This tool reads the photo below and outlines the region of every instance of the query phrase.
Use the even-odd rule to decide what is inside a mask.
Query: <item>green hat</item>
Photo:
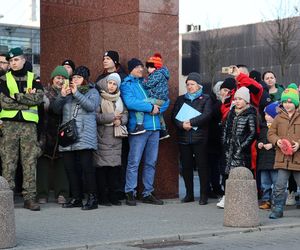
[[[292,102],[297,108],[299,105],[299,94],[297,85],[294,83],[292,83],[287,86],[287,87],[283,92],[281,96],[281,102],[285,102],[288,101]]]
[[[13,48],[8,51],[6,58],[6,60],[8,60],[14,57],[19,56],[24,54],[22,49],[19,47],[15,47],[17,48]]]
[[[56,76],[62,76],[66,78],[67,80],[69,77],[67,70],[63,67],[65,66],[57,66],[53,71],[51,74],[51,78],[54,78]]]

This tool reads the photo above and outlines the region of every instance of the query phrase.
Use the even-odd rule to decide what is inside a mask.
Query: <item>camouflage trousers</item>
[[[3,125],[1,129],[3,134],[0,138],[0,155],[2,163],[2,173],[3,177],[7,180],[11,189],[14,189],[15,185],[15,174],[20,154],[20,161],[22,166],[23,176],[23,189],[22,193],[24,198],[24,200],[35,199],[36,195],[36,172],[37,158],[41,153],[41,149],[38,144],[37,139],[37,133],[36,124],[32,123],[23,122],[7,121],[3,121]]]

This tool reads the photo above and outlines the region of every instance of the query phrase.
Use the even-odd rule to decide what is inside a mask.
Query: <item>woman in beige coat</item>
[[[117,73],[113,73],[99,81],[101,100],[99,109],[97,113],[97,125],[98,149],[94,153],[94,163],[96,168],[99,204],[104,205],[121,205],[121,203],[117,197],[116,190],[118,186],[118,180],[121,163],[122,139],[126,134],[127,130],[125,126],[127,123],[128,116],[127,111],[120,96],[119,88],[121,80]]]

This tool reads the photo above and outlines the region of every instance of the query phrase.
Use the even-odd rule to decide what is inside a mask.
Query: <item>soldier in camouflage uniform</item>
[[[42,86],[34,80],[34,74],[28,70],[25,58],[23,52],[20,48],[14,48],[9,51],[7,58],[10,64],[11,71],[10,71],[0,78],[0,106],[1,104],[0,118],[3,122],[2,131],[3,136],[0,139],[1,146],[0,151],[0,155],[2,163],[3,173],[3,177],[7,179],[11,189],[15,187],[14,179],[18,161],[19,153],[23,172],[23,185],[24,207],[33,211],[41,210],[39,206],[35,201],[36,195],[36,167],[37,159],[41,152],[37,139],[38,107],[43,101],[44,92]]]

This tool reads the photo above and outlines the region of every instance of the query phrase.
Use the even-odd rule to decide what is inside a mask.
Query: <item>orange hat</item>
[[[163,65],[162,58],[160,54],[159,53],[155,53],[153,56],[148,59],[146,63],[146,67],[152,66],[153,68],[153,65],[156,69],[160,69]]]

